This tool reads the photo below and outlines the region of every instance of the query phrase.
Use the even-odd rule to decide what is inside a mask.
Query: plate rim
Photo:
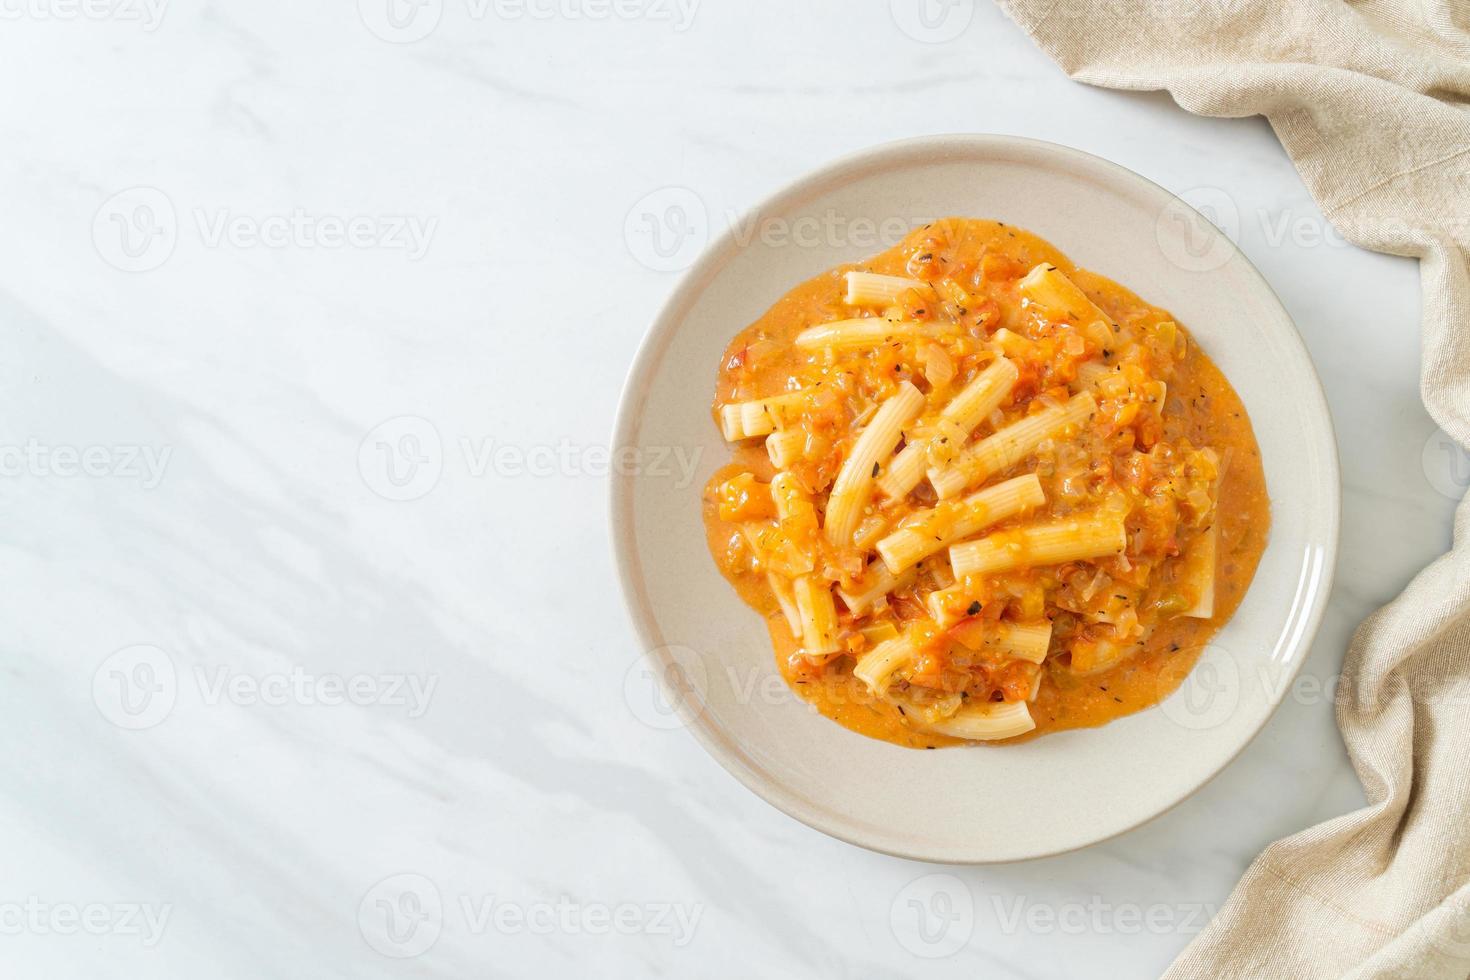
[[[1148,816],[1089,841],[1055,848],[1034,848],[1014,856],[990,858],[905,847],[835,825],[784,786],[767,778],[747,762],[737,743],[720,743],[672,688],[662,670],[652,670],[659,692],[679,714],[684,728],[718,765],[764,802],[802,824],[835,839],[874,852],[925,863],[976,866],[1009,864],[1066,854],[1101,844],[1153,822],[1196,794],[1238,759],[1276,714],[1307,659],[1331,597],[1340,547],[1342,478],[1335,426],[1319,373],[1294,318],[1259,268],[1229,236],[1211,224],[1212,235],[1224,240],[1276,306],[1290,329],[1281,334],[1307,367],[1311,383],[1301,393],[1325,423],[1324,466],[1333,491],[1328,496],[1328,532],[1322,544],[1322,576],[1280,683],[1266,693],[1267,707],[1252,730],[1216,767]],[[983,133],[950,133],[906,138],[872,145],[845,154],[789,180],[744,211],[702,249],[694,263],[684,270],[655,314],[637,346],[619,395],[610,448],[614,455],[635,444],[635,431],[661,349],[675,336],[675,312],[688,306],[739,244],[736,232],[768,213],[779,213],[792,199],[855,168],[926,151],[938,161],[955,148],[970,152],[1011,148],[1038,150],[1109,171],[1114,177],[1170,202],[1190,205],[1166,187],[1114,161],[1071,146],[1023,136]],[[632,513],[634,476],[614,473],[609,481],[609,534],[624,609],[642,646],[637,662],[660,666],[653,653],[667,645],[640,600],[641,567],[636,551]]]

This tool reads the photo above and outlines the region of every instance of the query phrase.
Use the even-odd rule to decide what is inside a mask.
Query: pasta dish
[[[1046,241],[992,220],[945,219],[916,230],[896,247],[860,265],[839,267],[796,287],[730,343],[720,367],[713,415],[734,455],[707,486],[703,502],[711,552],[743,598],[766,617],[782,675],[823,714],[861,733],[914,748],[1029,737],[1051,730],[1097,725],[1157,703],[1178,685],[1245,593],[1265,545],[1270,513],[1259,454],[1244,407],[1226,380],[1173,317],[1106,279],[1076,267]]]

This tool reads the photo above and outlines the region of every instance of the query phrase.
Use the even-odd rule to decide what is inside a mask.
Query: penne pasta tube
[[[936,508],[916,513],[909,523],[877,542],[877,550],[885,566],[895,575],[924,559],[1000,521],[1045,504],[1045,494],[1035,473],[1020,476],[981,490],[961,500],[942,503]]]
[[[802,619],[795,603],[794,593],[790,582],[773,573],[767,572],[767,581],[775,597],[779,607],[790,629],[793,638],[801,640],[803,636],[802,625]]]
[[[763,435],[782,427],[790,417],[789,412],[800,403],[800,395],[782,395],[741,404],[741,426],[747,437]]]
[[[882,562],[873,562],[867,568],[855,591],[847,591],[838,586],[837,593],[851,613],[860,614],[864,612],[881,598],[901,587],[905,587],[913,581],[914,576],[911,571],[896,575],[890,572]]]
[[[800,622],[803,652],[810,657],[835,653],[839,650],[838,623],[835,605],[828,584],[814,575],[803,575],[793,582],[794,599]]]
[[[957,577],[998,573],[1024,567],[1059,564],[1065,562],[1097,558],[1122,553],[1128,544],[1124,522],[1118,517],[1091,516],[1066,519],[1003,532],[979,540],[953,545],[950,549],[951,564]]]
[[[726,441],[736,441],[746,438],[742,421],[741,408],[740,404],[728,404],[720,407],[719,415],[722,434]]]
[[[878,317],[839,320],[810,327],[798,334],[794,341],[798,348],[856,348],[876,346],[895,339],[908,340],[940,336],[940,327],[915,321],[895,320]]]
[[[909,637],[900,637],[882,642],[860,657],[853,669],[853,673],[872,693],[881,695],[887,688],[894,673],[906,666],[915,659],[917,652]]]
[[[854,535],[853,543],[855,548],[863,551],[867,551],[872,549],[876,541],[880,539],[888,529],[889,521],[880,513],[874,513],[860,523]]]
[[[1213,450],[1206,448],[1200,453],[1214,469],[1214,478],[1208,500],[1209,510],[1214,512],[1210,518],[1210,526],[1201,533],[1191,547],[1184,564],[1183,577],[1194,603],[1182,615],[1193,618],[1209,619],[1213,617],[1217,566],[1218,526],[1218,496],[1225,469],[1218,456]]]
[[[998,653],[1004,658],[1023,660],[1033,664],[1040,664],[1046,659],[1053,627],[1049,621],[1027,624],[1021,624],[998,621],[969,620],[952,627],[950,634],[958,643],[972,650]]]
[[[844,300],[847,305],[863,306],[889,306],[895,304],[903,293],[911,289],[926,290],[927,286],[923,281],[912,278],[849,270],[845,275],[847,290]]]
[[[1025,702],[1013,702],[990,702],[966,704],[947,719],[931,722],[916,721],[917,726],[929,732],[972,741],[988,741],[1015,737],[1035,729],[1035,723]]]
[[[1018,371],[1013,362],[1001,357],[981,371],[941,410],[940,419],[953,425],[958,431],[958,438],[962,441],[1010,395],[1018,378]],[[923,479],[928,459],[928,449],[933,437],[912,441],[892,460],[877,483],[879,488],[888,498],[896,499],[905,496]]]
[[[1113,320],[1103,311],[1068,277],[1053,265],[1042,263],[1034,267],[1018,284],[1020,294],[1039,306],[1076,322],[1092,340],[1101,347],[1107,347],[1114,339],[1117,328]]]
[[[775,431],[766,436],[765,446],[772,465],[779,469],[786,469],[802,458],[806,441],[806,434],[799,428],[788,428]]]
[[[1014,363],[1001,356],[985,368],[941,410],[941,417],[955,423],[968,435],[998,407],[1010,395],[1020,374]]]
[[[804,399],[804,393],[798,391],[747,401],[728,404],[720,407],[720,420],[723,437],[729,442],[768,434],[783,426],[796,416]]]
[[[907,723],[914,727],[919,727],[944,720],[955,714],[964,703],[964,695],[958,692],[953,692],[939,697],[927,696],[915,697],[916,691],[911,687],[900,695],[891,691],[884,695],[885,699],[899,708]]]
[[[1183,575],[1195,603],[1181,614],[1188,617],[1206,619],[1212,618],[1214,614],[1215,585],[1217,562],[1217,525],[1213,524],[1196,538],[1186,558]]]
[[[1090,393],[1084,392],[1075,396],[1064,405],[1054,406],[1015,422],[970,447],[949,466],[941,470],[932,468],[928,471],[930,480],[941,500],[953,497],[968,487],[1021,461],[1031,455],[1042,442],[1058,430],[1085,422],[1096,410],[1096,402]]]
[[[883,469],[875,484],[885,496],[891,499],[898,499],[907,495],[924,477],[927,466],[927,439],[920,439],[907,444],[902,451],[895,455]]]
[[[910,382],[900,383],[898,392],[885,401],[858,438],[837,476],[829,496],[824,523],[824,532],[829,542],[840,547],[850,547],[854,533],[871,496],[875,474],[881,460],[888,457],[901,436],[902,429],[918,415],[924,404],[924,396]]]
[[[1036,355],[1039,349],[1035,342],[1004,327],[997,330],[989,336],[992,346],[1008,357],[1023,359]]]

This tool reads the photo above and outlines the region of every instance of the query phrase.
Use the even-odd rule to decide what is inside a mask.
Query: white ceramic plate
[[[645,338],[625,386],[614,438],[617,450],[649,464],[612,482],[611,527],[625,596],[648,659],[679,719],[722,766],[775,807],[837,838],[891,854],[932,861],[981,863],[1033,858],[1083,847],[1137,826],[1183,800],[1224,767],[1262,727],[1305,659],[1329,592],[1338,538],[1339,480],[1334,434],[1320,384],[1296,330],[1268,284],[1225,236],[1168,192],[1120,166],[1072,149],[1010,136],[946,136],[905,141],[858,153],[794,183],[713,244],[688,272]],[[729,455],[709,415],[717,368],[727,342],[794,285],[832,266],[884,250],[914,224],[945,216],[986,217],[1022,226],[1049,240],[1080,265],[1114,279],[1179,317],[1239,391],[1254,424],[1273,506],[1270,542],[1245,600],[1182,688],[1161,705],[1098,728],[1054,733],[1021,745],[912,751],[860,736],[812,712],[780,682],[764,625],[721,577],[706,547],[700,507],[701,486]],[[670,449],[699,454],[698,478],[686,484],[651,462]]]

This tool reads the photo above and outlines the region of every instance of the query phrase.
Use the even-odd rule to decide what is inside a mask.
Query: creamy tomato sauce
[[[1212,635],[1231,617],[1249,586],[1268,537],[1269,507],[1260,456],[1246,412],[1227,380],[1170,315],[1108,279],[1076,267],[1050,244],[1022,230],[988,220],[947,219],[914,231],[903,243],[865,262],[831,270],[793,288],[731,342],[719,367],[715,401],[717,423],[722,407],[825,383],[843,388],[841,404],[816,421],[804,416],[804,456],[786,466],[815,499],[819,518],[834,476],[878,405],[905,381],[926,394],[925,419],[996,357],[1010,357],[1019,368],[1014,390],[969,436],[969,446],[1053,403],[1064,404],[1100,376],[1095,414],[967,489],[967,493],[1035,472],[1048,503],[975,534],[976,539],[1053,519],[1126,507],[1127,549],[1120,554],[955,580],[943,553],[920,564],[916,580],[881,600],[881,608],[856,616],[839,597],[881,568],[872,543],[916,512],[940,504],[927,479],[898,501],[875,491],[864,507],[858,545],[820,545],[811,575],[835,591],[837,652],[811,656],[773,589],[773,559],[753,543],[752,525],[783,526],[760,497],[778,472],[762,436],[732,441],[732,462],[712,478],[703,499],[710,552],[744,600],[767,619],[777,663],[785,680],[824,715],[861,734],[914,748],[935,748],[959,741],[914,722],[913,713],[854,677],[853,668],[883,635],[930,625],[931,593],[943,589],[976,596],[961,612],[980,626],[1023,622],[1052,628],[1041,664],[1004,660],[954,644],[952,627],[924,632],[923,653],[890,681],[890,692],[968,703],[1025,701],[1035,726],[1013,742],[1057,730],[1095,726],[1154,705],[1179,685]],[[1029,302],[1020,285],[1030,271],[1050,265],[1076,285],[1131,341],[1134,378],[1164,385],[1159,403],[1105,380],[1124,371],[1122,355],[1085,325]],[[857,316],[890,316],[933,329],[934,342],[904,334],[875,348],[835,353],[796,344],[803,330]],[[844,299],[850,270],[904,277],[926,284],[898,298],[890,309],[858,312]],[[1187,563],[1211,528],[1214,536],[1213,608],[1207,618],[1180,613],[1200,599],[1185,581]],[[1183,473],[1211,488],[1206,505],[1197,486],[1185,495]],[[1117,603],[1097,620],[1086,609],[1103,609],[1114,583]],[[915,422],[895,449],[914,439]],[[1099,635],[1109,652],[1098,658]]]

